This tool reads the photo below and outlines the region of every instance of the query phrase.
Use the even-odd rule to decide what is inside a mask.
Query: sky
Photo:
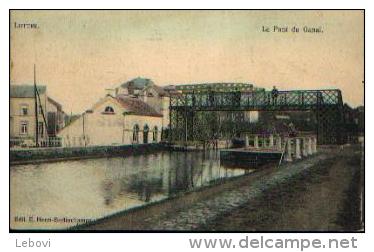
[[[243,82],[270,89],[275,85],[280,90],[303,89],[321,89],[336,88],[342,90],[344,101],[354,107],[363,104],[364,94],[364,16],[363,11],[170,11],[17,11],[11,11],[11,85],[33,83],[33,65],[36,64],[36,76],[38,84],[47,85],[47,93],[62,105],[66,113],[82,113],[105,95],[105,89],[115,87],[133,78],[140,77],[150,78],[158,85],[217,82]],[[36,29],[15,28],[15,24],[38,24]],[[316,33],[307,33],[302,31],[305,26],[311,28],[319,28],[324,32]],[[287,32],[274,32],[274,27],[288,27]],[[299,32],[291,32],[294,26],[299,27]],[[264,32],[262,27],[269,27],[270,32]]]

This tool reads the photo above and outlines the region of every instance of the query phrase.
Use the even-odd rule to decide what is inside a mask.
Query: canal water
[[[174,152],[162,151],[156,153],[138,156],[105,158],[30,165],[11,166],[10,173],[10,224],[12,229],[61,229],[79,224],[118,212],[164,199],[197,188],[209,185],[230,177],[239,176],[254,170],[231,167],[225,167],[220,164],[219,153],[215,151],[201,152]]]

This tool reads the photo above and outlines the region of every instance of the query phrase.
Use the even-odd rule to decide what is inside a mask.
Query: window
[[[158,129],[156,125],[153,130],[153,142],[157,142],[158,138]]]
[[[26,105],[21,105],[21,115],[28,115],[28,106]]]
[[[148,137],[149,129],[148,125],[145,125],[143,129],[143,143],[148,143]]]
[[[20,133],[23,134],[28,134],[28,122],[26,121],[22,121],[20,127]]]
[[[43,122],[38,122],[38,133],[41,138],[45,137],[44,136],[44,126]]]
[[[114,113],[114,109],[112,107],[108,106],[105,108],[105,109],[104,113],[109,114],[113,114]]]
[[[139,139],[139,127],[136,123],[133,128],[133,143],[138,143]]]

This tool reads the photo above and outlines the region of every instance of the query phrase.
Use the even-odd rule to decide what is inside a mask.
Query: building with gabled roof
[[[10,84],[10,144],[12,148],[19,145],[34,146],[36,145],[36,139],[38,139],[38,145],[43,146],[48,145],[50,137],[56,137],[56,134],[64,125],[62,105],[47,95],[47,87],[43,85],[36,85],[37,95],[37,117],[35,110],[35,92],[34,85],[16,85]],[[38,122],[38,127],[36,127],[36,117]],[[38,137],[36,137],[36,133],[38,133]]]
[[[143,102],[147,104],[151,107],[158,113],[163,115],[163,119],[162,126],[163,129],[167,128],[169,124],[169,108],[168,110],[170,100],[169,97],[169,91],[163,87],[156,85],[151,79],[147,78],[137,77],[121,84],[113,89],[106,89],[107,93],[105,93],[115,97],[130,98],[134,98]],[[175,92],[172,89],[171,92]]]
[[[162,119],[164,117],[148,104],[134,97],[119,96],[115,97],[110,95],[106,95],[85,112],[78,118],[66,127],[61,130],[58,136],[62,138],[63,146],[67,147],[90,146],[123,145],[132,144],[155,143],[161,141]]]

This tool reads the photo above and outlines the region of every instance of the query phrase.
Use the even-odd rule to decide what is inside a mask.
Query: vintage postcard
[[[58,231],[195,232],[364,232],[364,153],[365,131],[364,82],[364,10],[10,10],[9,150],[10,154],[10,231]]]

